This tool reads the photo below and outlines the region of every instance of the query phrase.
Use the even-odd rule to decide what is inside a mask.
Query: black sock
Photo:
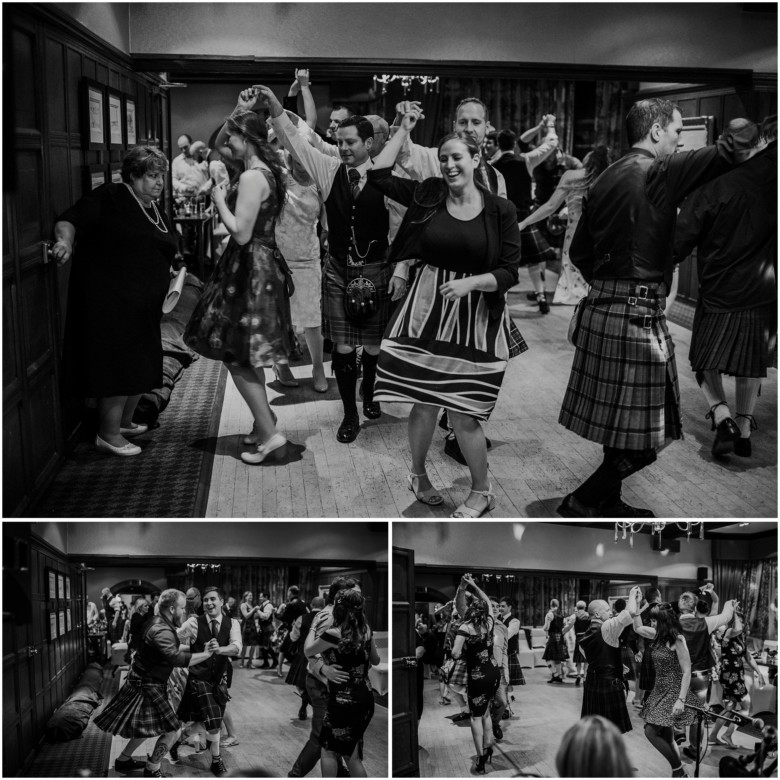
[[[589,507],[599,506],[604,500],[614,497],[615,493],[620,494],[621,479],[617,470],[612,462],[605,460],[597,469],[580,487],[575,490],[573,495],[584,504]]]
[[[363,403],[365,404],[373,402],[374,387],[378,360],[378,355],[369,354],[364,348],[361,362],[363,374],[362,387],[363,385]]]
[[[356,401],[356,382],[357,376],[356,351],[344,354],[333,351],[332,356],[332,363],[342,401],[345,416],[358,417]]]

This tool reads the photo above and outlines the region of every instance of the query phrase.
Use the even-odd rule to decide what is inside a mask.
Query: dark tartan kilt
[[[509,653],[509,679],[508,684],[513,686],[518,685],[525,685],[526,683],[520,663],[516,653]]]
[[[622,733],[632,730],[632,726],[626,705],[626,694],[622,679],[606,679],[589,674],[585,678],[581,713],[581,717],[592,715],[600,715],[612,721]]]
[[[226,707],[217,702],[213,693],[215,686],[211,683],[190,676],[177,715],[182,722],[202,722],[208,731],[213,731],[220,728]]]
[[[323,268],[322,279],[322,296],[323,336],[331,340],[334,344],[379,346],[383,335],[391,316],[394,305],[388,293],[388,285],[393,273],[393,265],[382,263],[375,263],[363,266],[351,267],[328,256]],[[377,311],[373,316],[358,325],[347,319],[344,307],[344,298],[347,284],[361,275],[374,283],[377,294]]]
[[[658,297],[656,310],[623,303],[584,306],[571,373],[559,417],[559,423],[580,436],[608,447],[630,450],[661,448],[667,439],[682,439],[679,388],[673,341],[668,331],[664,314],[665,297]],[[626,297],[633,292],[635,284],[627,280],[594,281],[586,301],[594,301],[601,297]],[[651,313],[648,329],[628,319]],[[665,284],[647,283],[650,292],[665,296]]]
[[[648,641],[646,645],[640,666],[639,683],[639,688],[645,691],[653,690],[655,681],[655,673]]]
[[[576,635],[575,648],[574,647],[573,661],[576,663],[587,663],[587,659],[581,650],[579,644],[581,635]]]
[[[557,259],[557,254],[554,248],[550,246],[545,235],[535,223],[521,231],[520,264],[521,267],[542,263],[553,262]]]
[[[306,678],[308,666],[308,660],[305,654],[301,649],[295,656],[292,661],[285,680],[287,684],[292,685],[305,690],[306,686]]]
[[[452,674],[449,680],[449,685],[454,685],[467,686],[468,682],[468,673],[465,658],[462,657],[456,660]]]
[[[558,633],[551,633],[549,637],[544,651],[543,658],[546,661],[559,662],[567,660],[569,657],[568,649],[566,645],[562,634]]]
[[[762,378],[767,376],[767,367],[777,367],[776,351],[777,333],[777,307],[775,303],[735,312],[706,312],[700,299],[694,317],[689,356],[693,371],[715,370],[732,376]]]
[[[141,678],[131,669],[123,686],[93,722],[103,731],[125,738],[153,737],[178,730],[181,724],[168,699],[166,682]]]

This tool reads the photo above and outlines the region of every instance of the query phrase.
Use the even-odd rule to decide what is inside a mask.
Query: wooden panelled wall
[[[43,242],[51,238],[56,216],[80,197],[86,188],[85,175],[88,166],[101,166],[110,181],[110,169],[121,161],[125,149],[87,151],[82,148],[81,82],[85,77],[136,99],[137,144],[153,143],[168,153],[168,99],[152,75],[133,72],[130,59],[42,5],[8,4],[3,8],[5,129],[4,134],[4,210],[3,272],[4,516],[23,516],[54,474],[68,439],[79,425],[83,409],[81,400],[61,399],[59,365],[64,327],[70,263],[60,267],[48,261]]]
[[[46,724],[54,711],[65,701],[86,666],[86,606],[82,574],[68,562],[66,556],[30,534],[27,523],[4,523],[3,528],[3,777],[21,775],[32,758],[36,747],[43,740]],[[70,598],[49,598],[49,570],[70,580]],[[59,614],[71,609],[71,630],[51,639],[50,617],[55,613],[59,635]]]

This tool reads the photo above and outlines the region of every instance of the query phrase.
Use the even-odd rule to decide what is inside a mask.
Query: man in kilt
[[[227,770],[220,756],[220,732],[226,705],[229,698],[225,678],[230,657],[238,656],[242,650],[241,630],[238,621],[227,616],[223,610],[224,595],[221,589],[215,586],[210,586],[204,589],[202,598],[204,614],[191,616],[178,630],[179,639],[190,639],[192,652],[198,654],[205,650],[210,652],[209,657],[197,664],[191,665],[185,690],[177,714],[182,722],[195,722],[196,726],[191,731],[205,730],[211,754],[211,772],[217,777],[227,775]]]
[[[498,688],[490,706],[490,711],[493,734],[497,741],[503,739],[503,732],[501,726],[501,721],[508,705],[509,669],[509,633],[507,625],[502,620],[498,598],[490,596],[492,614],[494,619],[494,642],[493,653],[495,663],[501,671]]]
[[[587,672],[584,684],[581,718],[590,715],[601,715],[614,723],[622,733],[630,731],[632,727],[626,704],[626,696],[623,681],[623,666],[619,639],[624,628],[632,624],[634,615],[638,613],[638,605],[641,594],[640,587],[633,587],[630,593],[626,609],[613,617],[609,604],[602,600],[591,601],[587,608],[591,618],[590,628],[581,639],[579,645],[588,662]]]
[[[583,201],[583,213],[571,244],[570,258],[592,288],[582,305],[573,366],[558,421],[574,433],[604,446],[604,460],[592,476],[564,499],[557,512],[565,517],[654,517],[653,511],[631,507],[621,499],[622,480],[657,460],[657,452],[668,440],[682,438],[678,381],[673,342],[666,326],[664,307],[673,272],[673,242],[677,208],[695,188],[729,170],[732,163],[738,161],[742,139],[734,131],[723,134],[715,145],[675,154],[682,129],[682,116],[674,103],[654,97],[634,103],[625,121],[631,150],[603,172]]]
[[[159,615],[154,616],[145,628],[140,645],[135,653],[127,679],[118,693],[95,719],[95,724],[104,731],[130,739],[115,763],[115,770],[123,774],[144,768],[144,777],[163,777],[160,762],[178,738],[181,724],[170,704],[167,695],[168,678],[175,667],[184,667],[202,663],[211,657],[213,650],[208,647],[192,654],[189,648],[181,647],[177,632],[185,612],[185,594],[178,590],[169,589],[160,594]],[[150,737],[160,736],[152,753],[145,762],[132,758],[133,753]]]
[[[354,116],[344,119],[336,131],[340,160],[315,149],[299,134],[271,89],[257,85],[261,98],[270,110],[272,128],[286,149],[297,158],[317,185],[324,204],[328,226],[328,255],[323,269],[322,286],[323,335],[333,342],[332,362],[345,414],[335,437],[341,443],[353,442],[361,430],[356,401],[357,379],[357,346],[362,345],[362,403],[364,415],[371,420],[381,417],[381,405],[373,400],[374,383],[381,340],[393,309],[392,302],[400,299],[406,292],[408,264],[399,262],[393,270],[387,261],[390,227],[387,201],[378,189],[368,182],[367,171],[372,165],[370,153],[374,142],[374,127],[367,117]],[[348,309],[347,289],[352,281],[358,286],[350,289]]]

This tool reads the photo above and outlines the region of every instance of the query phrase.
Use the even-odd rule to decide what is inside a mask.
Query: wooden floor
[[[514,776],[521,772],[547,777],[559,777],[555,767],[555,756],[564,733],[580,719],[583,687],[576,687],[570,678],[565,685],[547,685],[549,674],[545,667],[533,669],[523,669],[527,685],[515,687],[512,718],[502,721],[504,739],[495,745],[492,767],[488,765],[487,776]],[[437,681],[425,680],[424,707],[419,729],[420,777],[475,777],[476,753],[468,721],[452,722],[451,717],[458,712],[457,705],[439,705],[439,686]],[[628,707],[633,727],[624,737],[629,758],[637,778],[671,777],[670,767],[644,736],[643,723],[632,704],[633,694],[631,692]],[[718,763],[723,756],[735,752],[718,747],[708,750],[700,769],[700,777],[718,777]],[[750,752],[753,740],[737,731],[732,738],[744,753]],[[693,776],[694,765],[686,757],[684,761],[688,775]]]
[[[470,483],[467,469],[443,454],[443,434],[438,428],[429,454],[428,473],[446,501],[436,510],[415,501],[406,483],[411,460],[407,442],[408,405],[385,403],[381,419],[366,421],[356,441],[347,446],[334,439],[343,414],[334,377],[329,377],[330,390],[323,396],[312,391],[310,364],[292,367],[301,387],[283,388],[275,381],[268,383],[269,398],[289,443],[283,460],[249,467],[240,460],[240,434],[250,431],[252,418],[230,379],[226,390],[207,508],[207,517],[297,517],[446,518],[467,496]],[[561,498],[590,474],[601,459],[601,448],[568,432],[557,421],[574,353],[565,338],[572,307],[554,305],[549,315],[541,317],[536,306],[525,299],[526,283],[508,295],[511,312],[530,348],[510,363],[495,412],[485,429],[494,446],[489,453],[490,477],[498,499],[492,517],[554,517]],[[760,429],[753,434],[753,458],[713,459],[710,452],[713,435],[703,417],[708,409],[687,362],[690,330],[669,324],[677,348],[685,438],[664,450],[655,464],[629,479],[624,486],[624,498],[630,503],[651,507],[659,517],[777,517],[777,371],[771,368],[755,413]],[[725,379],[727,396],[734,398],[733,380]]]
[[[268,776],[273,777],[286,777],[309,735],[311,726],[311,707],[308,708],[309,718],[303,722],[296,716],[301,702],[294,689],[277,676],[275,670],[240,669],[236,662],[231,690],[232,699],[229,704],[239,745],[235,747],[222,747],[221,752],[226,768],[232,772],[239,772],[248,777]],[[374,716],[364,736],[364,764],[368,777],[386,777],[388,773],[388,713],[385,707],[377,705]],[[165,759],[162,768],[163,772],[173,777],[211,777],[209,751],[199,752],[187,745],[179,749],[179,762],[174,764]],[[115,759],[121,752],[126,740],[114,736],[112,743],[108,777],[123,777],[113,769]],[[156,739],[150,739],[134,755],[140,759],[152,751]],[[307,776],[322,777],[319,765]]]

